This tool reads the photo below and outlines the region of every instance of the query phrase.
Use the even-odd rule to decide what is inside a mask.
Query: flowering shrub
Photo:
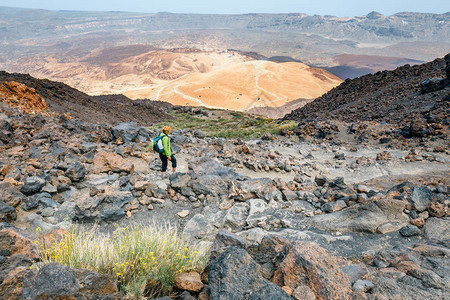
[[[173,282],[177,273],[192,271],[202,272],[208,263],[208,249],[204,247],[197,248],[182,239],[178,233],[172,228],[142,227],[131,227],[119,228],[110,235],[102,234],[94,231],[85,232],[73,227],[60,241],[56,241],[47,244],[38,230],[39,240],[36,242],[40,251],[41,262],[33,266],[38,268],[41,263],[57,262],[73,268],[83,268],[92,270],[102,274],[108,274],[114,278],[122,294],[134,298],[170,295],[173,291]]]

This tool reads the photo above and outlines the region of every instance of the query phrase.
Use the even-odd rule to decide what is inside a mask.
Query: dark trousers
[[[160,153],[159,155],[162,162],[162,172],[166,172],[168,164],[168,159],[165,155]],[[172,168],[176,168],[177,166],[177,164],[175,156],[172,153],[171,158]]]

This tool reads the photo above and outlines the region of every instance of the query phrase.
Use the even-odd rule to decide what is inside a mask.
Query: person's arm
[[[164,150],[163,154],[170,160],[171,155],[170,140],[168,136],[167,135],[163,137],[162,140]]]

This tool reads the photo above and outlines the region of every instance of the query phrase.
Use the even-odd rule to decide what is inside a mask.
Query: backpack
[[[164,151],[163,143],[162,142],[162,138],[168,135],[159,135],[153,139],[153,148],[155,152],[159,153],[163,153]]]

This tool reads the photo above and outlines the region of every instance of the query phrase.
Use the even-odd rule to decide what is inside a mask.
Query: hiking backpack
[[[165,136],[163,135],[159,135],[153,139],[153,148],[155,152],[162,153],[164,152],[164,146],[163,148],[162,138]]]

